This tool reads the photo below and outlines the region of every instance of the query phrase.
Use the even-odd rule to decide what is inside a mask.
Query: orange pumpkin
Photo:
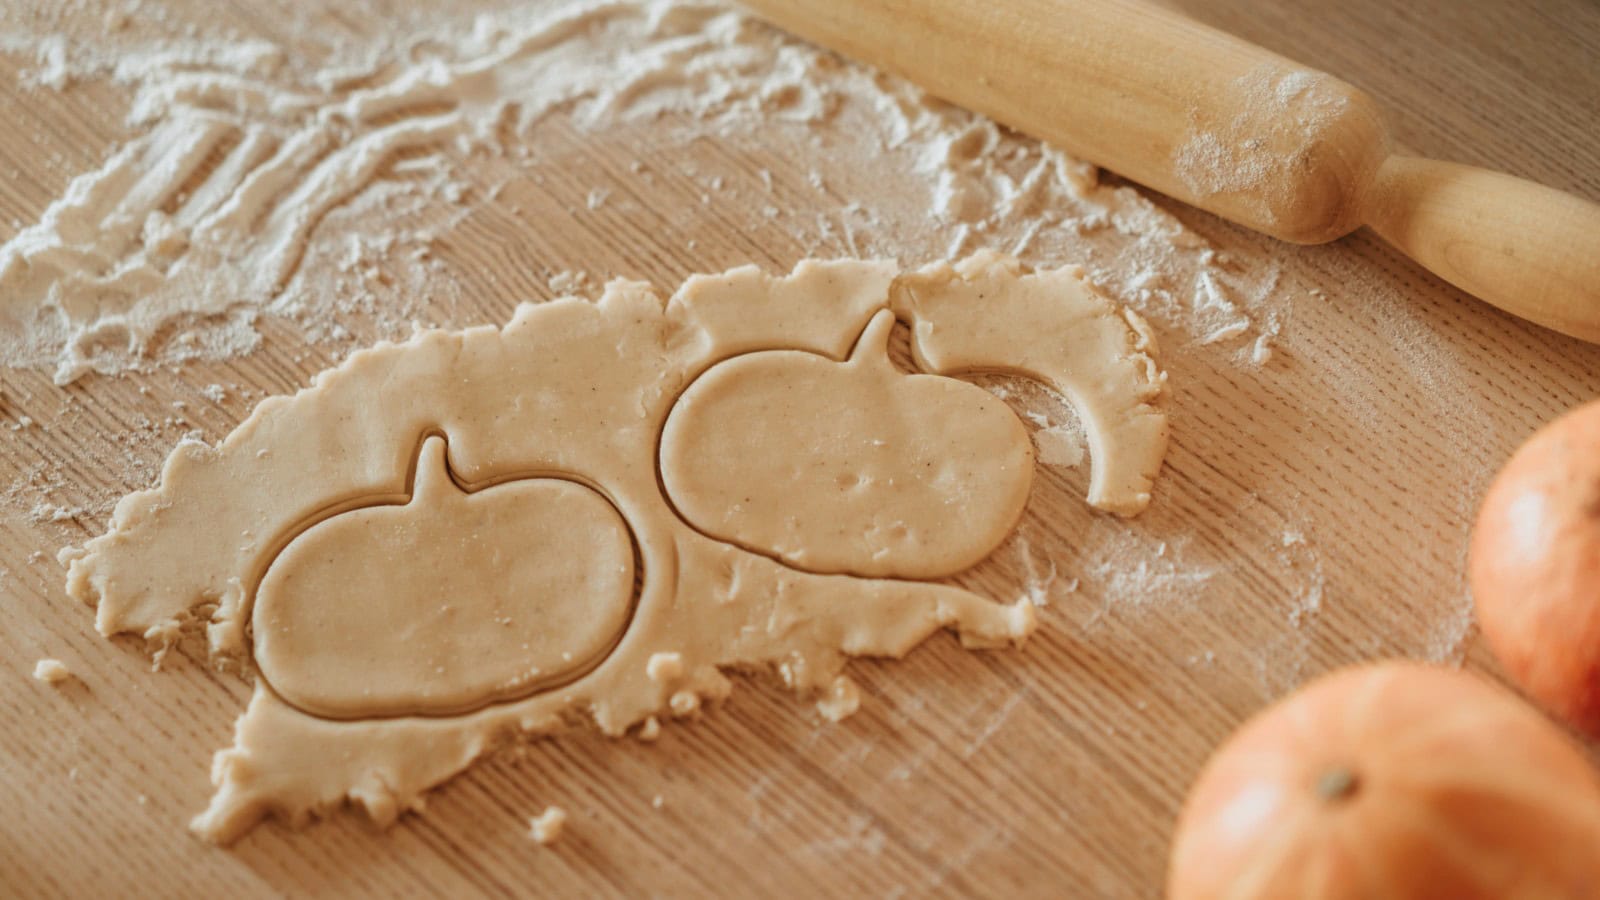
[[[1529,706],[1472,675],[1412,663],[1389,663],[1348,669],[1319,680],[1251,720],[1213,755],[1194,787],[1179,820],[1167,883],[1171,900],[1278,900],[1343,900],[1347,898],[1600,898],[1600,777],[1564,735]]]
[[[1509,674],[1536,700],[1590,735],[1600,738],[1600,401],[1581,407],[1540,430],[1520,448],[1490,486],[1479,515],[1471,542],[1470,573],[1478,620],[1487,642]]]

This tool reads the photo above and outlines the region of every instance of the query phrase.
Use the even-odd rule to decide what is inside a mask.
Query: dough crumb
[[[639,731],[638,736],[641,741],[649,742],[653,742],[659,738],[661,730],[660,721],[654,716],[650,716],[644,722]]]
[[[680,717],[688,716],[696,712],[700,705],[700,697],[693,692],[685,690],[674,693],[670,698],[669,705],[674,714]]]
[[[73,676],[70,670],[62,661],[50,658],[38,660],[33,672],[33,676],[36,680],[52,684],[58,684]]]
[[[1266,365],[1272,357],[1273,350],[1269,342],[1270,338],[1268,334],[1263,333],[1258,336],[1251,349],[1250,360],[1252,364],[1258,367]]]
[[[816,707],[822,716],[832,722],[838,722],[852,715],[859,709],[860,701],[859,689],[851,679],[841,674],[834,679],[826,692],[816,703]]]
[[[541,815],[530,819],[530,837],[540,845],[548,845],[554,843],[562,836],[567,819],[567,813],[561,808],[557,806],[550,806]]]
[[[659,684],[664,684],[674,682],[680,679],[684,673],[684,668],[681,654],[674,652],[659,652],[651,655],[646,664],[646,675],[653,681]]]
[[[663,808],[665,804],[664,798],[659,793],[652,798],[651,803],[652,808],[659,810]]]

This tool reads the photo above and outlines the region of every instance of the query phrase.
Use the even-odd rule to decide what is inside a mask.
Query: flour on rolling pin
[[[999,128],[987,119],[931,101],[910,85],[803,45],[716,3],[583,2],[530,4],[469,16],[434,13],[394,23],[372,40],[337,39],[318,62],[286,46],[196,32],[181,41],[153,35],[136,13],[90,21],[95,40],[80,39],[69,18],[46,27],[7,26],[0,47],[37,58],[24,83],[45,92],[93,80],[127,87],[127,139],[95,168],[77,173],[63,194],[0,249],[0,363],[52,367],[58,381],[195,357],[226,358],[255,348],[259,314],[291,316],[313,340],[343,340],[341,319],[366,314],[391,338],[407,333],[420,297],[447,298],[457,289],[452,271],[429,248],[516,176],[491,161],[511,159],[525,176],[540,177],[543,122],[566,115],[594,138],[643,121],[684,136],[714,135],[737,146],[784,144],[801,170],[776,184],[766,171],[749,214],[777,220],[811,255],[896,256],[911,262],[993,247],[1041,264],[1081,262],[1096,281],[1170,333],[1232,342],[1239,363],[1262,363],[1278,313],[1265,308],[1275,276],[1215,267],[1213,248],[1132,189],[1100,185],[1094,168]],[[1199,130],[1193,142],[1195,177],[1220,191],[1250,174],[1257,160],[1228,158]],[[821,217],[798,217],[781,197],[784,181],[799,178],[812,195],[849,191]],[[594,185],[572,216],[616,214],[615,185]],[[722,173],[696,172],[705,206],[729,187]],[[329,39],[304,24],[307,46]]]
[[[1337,82],[1321,72],[1262,65],[1235,80],[1233,86],[1244,102],[1238,114],[1228,121],[1209,121],[1198,106],[1190,112],[1191,128],[1173,158],[1177,175],[1198,196],[1256,193],[1291,183],[1288,174],[1305,160],[1277,152],[1273,145],[1308,145],[1321,132],[1333,125],[1349,103],[1347,94],[1329,87]],[[1269,221],[1274,217],[1272,205],[1261,198],[1255,211]]]

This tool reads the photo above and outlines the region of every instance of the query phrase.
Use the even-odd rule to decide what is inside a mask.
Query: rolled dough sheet
[[[969,648],[1019,644],[1036,626],[1031,602],[999,603],[954,586],[911,580],[956,571],[987,555],[1007,537],[1025,501],[1034,462],[1028,434],[1007,407],[950,375],[999,370],[1037,378],[1076,404],[1094,460],[1089,502],[1126,515],[1144,508],[1166,445],[1163,386],[1143,324],[1092,290],[1076,268],[1030,273],[1006,256],[986,254],[900,276],[891,262],[802,262],[785,278],[747,267],[691,279],[666,300],[642,283],[614,280],[597,301],[574,298],[521,306],[507,326],[429,332],[357,353],[293,396],[269,398],[217,446],[183,442],[166,461],[159,487],[123,498],[105,535],[62,553],[70,594],[96,606],[99,631],[169,639],[185,626],[203,624],[215,655],[253,655],[258,673],[254,695],[211,773],[217,791],[192,828],[208,840],[230,841],[270,813],[296,824],[350,801],[384,825],[497,744],[590,720],[605,733],[653,740],[664,716],[688,716],[731,690],[723,668],[771,670],[835,720],[856,710],[860,694],[842,671],[847,656],[901,656],[938,629],[951,628]],[[890,366],[883,347],[894,318],[910,323],[917,375]]]

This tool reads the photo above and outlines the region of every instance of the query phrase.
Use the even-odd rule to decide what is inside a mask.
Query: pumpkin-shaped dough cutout
[[[306,712],[327,717],[356,718],[459,713],[570,681],[597,665],[612,649],[632,617],[635,549],[622,515],[597,491],[563,478],[527,478],[466,493],[450,477],[443,438],[428,437],[419,452],[411,497],[405,504],[363,507],[325,519],[294,537],[272,561],[258,586],[253,619],[256,663],[272,687],[283,698]]]

